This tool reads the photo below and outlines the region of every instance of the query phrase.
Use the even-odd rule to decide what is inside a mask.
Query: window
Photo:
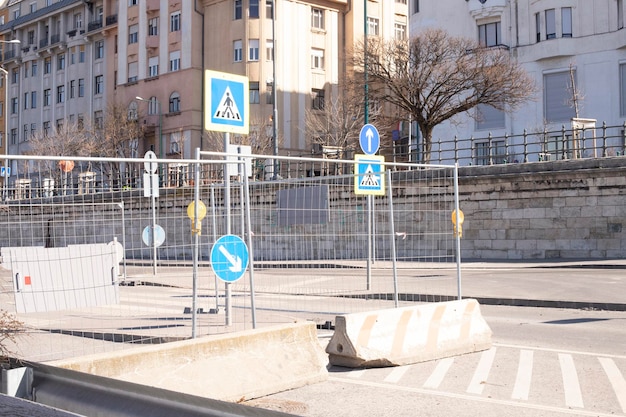
[[[28,40],[28,45],[32,45],[35,44],[35,32],[34,30],[30,30],[29,32],[28,30],[28,36],[27,34]]]
[[[503,111],[499,110],[492,106],[484,104],[479,104],[476,108],[476,130],[482,130],[504,128],[505,126],[505,114]]]
[[[127,115],[127,119],[132,121],[136,121],[138,118],[138,105],[136,101],[132,101],[129,105]]]
[[[28,92],[24,93],[24,108],[25,110],[28,109],[29,105],[28,106],[29,96],[30,96]]]
[[[128,5],[130,6],[134,6],[138,4],[138,0],[129,0],[129,1]]]
[[[57,97],[56,102],[59,103],[64,103],[65,101],[65,86],[63,85],[59,85],[61,86],[57,86]]]
[[[242,4],[243,0],[234,0],[234,20],[238,20],[242,19]]]
[[[76,90],[76,81],[74,80],[70,80],[69,87],[69,98],[71,99],[75,98]]]
[[[180,51],[172,51],[171,53],[170,51],[169,63],[170,63],[169,67],[171,67],[169,69],[171,72],[180,70]]]
[[[248,17],[251,18],[259,18],[259,0],[249,0],[249,11],[248,9],[249,14]]]
[[[70,65],[76,64],[75,63],[75,55],[76,47],[71,47],[70,50]]]
[[[17,84],[19,81],[19,68],[13,68],[12,71],[11,76],[12,80],[12,84]]]
[[[497,46],[501,44],[501,22],[495,22],[493,23],[483,24],[478,26],[479,32],[479,42],[481,46],[486,47],[490,47]]]
[[[561,72],[544,74],[543,79],[544,84],[543,88],[544,100],[544,117],[548,123],[569,121],[575,114],[571,101],[572,90],[570,82],[570,75],[569,71],[563,71]]]
[[[394,25],[395,39],[398,40],[405,40],[406,38],[406,24],[396,22]]]
[[[133,82],[137,82],[138,78],[138,63],[139,62],[135,61],[133,62],[129,62],[128,65],[128,81],[129,83]]]
[[[44,121],[42,125],[44,134],[46,136],[48,136],[50,132],[50,121]]]
[[[16,97],[12,98],[11,99],[11,114],[16,114],[18,113],[19,105],[18,98]]]
[[[23,141],[27,141],[29,138],[29,126],[28,124],[24,124],[23,127]]]
[[[50,74],[51,72],[51,57],[46,57],[44,60],[44,74]]]
[[[78,82],[78,97],[84,97],[85,89],[85,84],[84,79],[79,79]]]
[[[540,42],[541,40],[541,14],[536,12],[535,17],[536,37],[536,42]]]
[[[626,116],[626,63],[619,65],[619,77],[620,99],[620,116]]]
[[[475,144],[475,149],[476,155],[475,157],[476,161],[476,165],[490,165],[490,154],[489,156],[490,151],[488,142],[479,142]]]
[[[35,59],[35,61],[32,61],[31,66],[31,76],[36,76],[38,71],[38,63]]]
[[[322,89],[312,89],[312,109],[317,110],[323,110],[325,106],[325,91]]]
[[[175,92],[170,95],[169,102],[169,112],[171,113],[180,112],[180,95],[176,92]]]
[[[260,102],[259,82],[249,82],[249,91],[250,103],[253,104],[259,104]]]
[[[313,69],[324,70],[324,50],[320,49],[313,48],[311,52],[311,68]]]
[[[174,32],[182,30],[181,29],[181,11],[177,11],[170,14],[170,32]]]
[[[37,126],[36,123],[31,123],[30,128],[30,136],[32,139],[35,135],[36,130]]]
[[[251,61],[258,61],[259,59],[259,40],[257,39],[251,39],[250,38],[248,47],[249,51],[248,60]]]
[[[51,102],[51,89],[45,89],[44,91],[43,102],[43,107],[50,106]]]
[[[17,143],[18,131],[18,129],[17,128],[13,128],[12,130],[11,128],[11,144],[14,145]]]
[[[274,52],[273,41],[271,40],[266,40],[266,60],[269,61],[273,61],[274,56]]]
[[[62,53],[57,55],[57,70],[64,70],[65,68],[65,53]]]
[[[316,8],[312,8],[311,11],[311,24],[312,28],[322,30],[324,30],[325,26],[324,25],[324,10],[322,9]]]
[[[30,99],[31,104],[31,108],[34,109],[37,107],[37,91],[32,91],[31,94],[31,101]]]
[[[100,40],[95,42],[95,59],[100,59],[104,58],[104,41],[102,40]]]
[[[102,129],[103,127],[103,111],[99,110],[94,112],[94,123],[96,128],[98,129]]]
[[[561,9],[561,19],[562,33],[562,37],[567,37],[572,38],[572,7],[565,7]]]
[[[273,19],[274,0],[266,0],[266,19]]]
[[[75,13],[73,17],[73,19],[74,29],[78,29],[82,28],[82,13]]]
[[[623,29],[624,27],[624,11],[623,9],[624,5],[623,0],[617,0],[617,14],[616,12],[617,20],[617,28],[619,29]]]
[[[234,62],[241,62],[242,60],[242,40],[236,40],[233,42],[234,58]]]
[[[155,57],[150,57],[148,61],[148,76],[151,77],[155,77],[159,75],[159,57],[157,56]]]
[[[149,19],[148,24],[148,36],[158,36],[159,30],[158,32],[159,20],[158,16],[153,18]]]
[[[85,45],[80,45],[78,48],[79,63],[84,63],[85,61]]]
[[[160,105],[156,97],[152,96],[148,101],[148,114],[151,115],[158,114],[160,111]]]
[[[129,27],[128,44],[133,44],[138,42],[138,26],[139,25],[135,24],[130,26]]]
[[[272,104],[274,103],[273,86],[273,81],[269,81],[267,82],[266,83],[266,104]]]
[[[99,76],[95,76],[94,90],[94,94],[98,95],[99,94],[103,94],[104,92],[104,80],[103,75],[97,75]]]
[[[368,17],[367,20],[367,34],[377,36],[379,33],[379,20],[378,18]]]
[[[545,11],[546,38],[547,39],[552,39],[556,38],[556,30],[555,13],[555,9],[549,9]]]
[[[413,3],[413,13],[419,13],[419,0],[414,0]]]
[[[24,78],[28,78],[29,73],[30,61],[29,63],[28,61],[24,63]]]
[[[37,5],[36,3],[32,3],[28,6],[30,6],[30,13],[33,13],[37,11]]]

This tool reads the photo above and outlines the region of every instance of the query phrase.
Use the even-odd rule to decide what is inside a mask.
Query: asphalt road
[[[492,350],[400,367],[357,370],[331,366],[329,381],[251,401],[252,405],[280,410],[303,416],[431,416],[436,417],[461,416],[555,416],[626,416],[626,313],[613,311],[499,306],[482,306],[483,315],[494,332]]]

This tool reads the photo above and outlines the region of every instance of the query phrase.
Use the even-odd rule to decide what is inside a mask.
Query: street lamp
[[[9,127],[8,118],[9,110],[8,112],[9,100],[9,72],[4,67],[0,67],[0,72],[3,73],[5,80],[4,86],[5,94],[5,99],[3,108],[4,116],[4,122],[5,154],[4,166],[3,185],[3,200],[6,201],[7,197],[8,178],[9,170],[9,161],[8,157],[9,153]],[[0,43],[9,44],[20,44],[20,40],[16,39],[8,41],[0,40]]]
[[[164,157],[163,141],[162,134],[162,113],[161,104],[159,100],[155,98],[148,100],[138,96],[134,98],[140,101],[146,102],[151,104],[153,102],[157,104],[158,118],[158,124],[159,146],[158,150],[159,154],[159,159],[163,159]]]

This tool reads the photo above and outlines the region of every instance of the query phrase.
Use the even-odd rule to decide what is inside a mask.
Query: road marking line
[[[423,388],[433,389],[437,389],[439,387],[448,371],[455,359],[451,357],[449,358],[445,358],[440,360],[432,373],[423,385]]]
[[[615,393],[618,401],[621,407],[623,412],[626,413],[626,380],[613,360],[608,358],[598,358],[604,370],[607,375]]]
[[[483,352],[479,362],[472,379],[466,391],[467,393],[480,395],[483,391],[484,387],[489,375],[489,373],[495,357],[496,348],[492,348]]]
[[[528,400],[532,377],[533,365],[533,357],[534,351],[524,349],[520,351],[520,358],[518,366],[517,376],[511,398],[519,400]]]
[[[508,344],[498,343],[493,343],[493,346],[504,347],[508,348],[521,349],[526,349],[538,351],[549,352],[566,353],[571,354],[591,356],[600,356],[618,359],[626,359],[626,355],[605,354],[596,352],[576,351],[560,349],[548,348],[533,347],[521,345]]]
[[[470,401],[501,405],[524,409],[529,409],[569,415],[595,417],[615,417],[614,413],[609,414],[600,412],[566,408],[527,403],[523,403],[518,401],[502,400],[487,397],[483,397],[472,395],[461,394],[404,386],[370,381],[354,380],[332,376],[328,380],[335,382],[372,387],[377,388],[414,393],[439,397],[459,399]]]
[[[571,407],[584,408],[583,400],[578,377],[572,355],[568,354],[558,353],[559,361],[561,368],[566,405]]]
[[[395,367],[391,372],[384,380],[385,382],[394,383],[398,383],[411,367],[410,365],[408,366],[403,366]]]

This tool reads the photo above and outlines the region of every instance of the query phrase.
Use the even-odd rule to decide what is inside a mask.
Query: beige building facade
[[[2,67],[9,71],[8,102],[3,107],[8,117],[8,154],[20,154],[28,150],[28,139],[37,131],[80,119],[97,121],[110,103],[127,107],[129,116],[142,125],[143,137],[133,139],[133,156],[142,156],[148,149],[165,158],[190,158],[197,147],[206,150],[221,150],[220,134],[207,132],[204,126],[204,70],[221,71],[249,77],[250,133],[246,138],[233,137],[233,142],[252,144],[255,152],[271,154],[276,143],[280,154],[311,154],[312,142],[305,125],[308,112],[322,110],[328,101],[341,94],[340,80],[349,69],[345,52],[362,38],[366,28],[369,36],[395,38],[407,36],[408,8],[405,0],[366,0],[362,3],[339,0],[294,1],[290,0],[205,0],[191,1],[169,0],[46,0],[28,1],[10,0],[1,8],[7,19],[0,26],[0,39],[7,41],[18,39],[21,44],[3,44]]]

